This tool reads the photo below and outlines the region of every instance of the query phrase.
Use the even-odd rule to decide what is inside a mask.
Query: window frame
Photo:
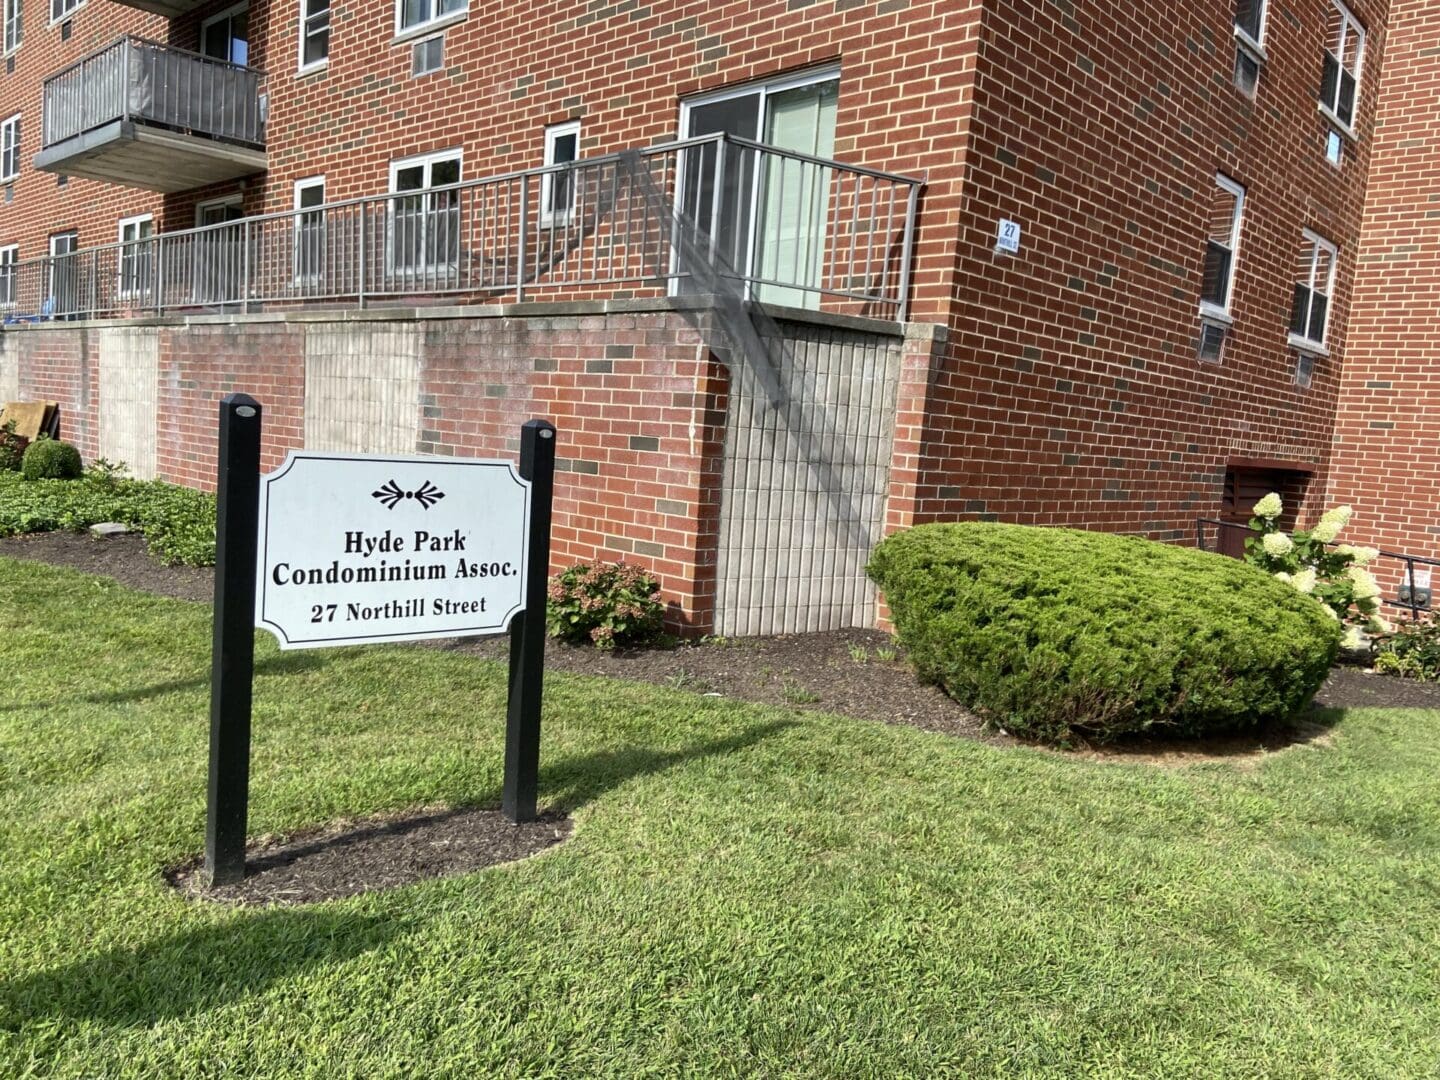
[[[18,281],[19,243],[0,245],[0,310],[11,310],[18,304]]]
[[[1235,197],[1235,205],[1232,217],[1229,248],[1230,258],[1226,281],[1224,305],[1217,305],[1203,297],[1203,268],[1202,273],[1202,296],[1199,303],[1201,319],[1229,324],[1233,322],[1232,305],[1236,272],[1238,266],[1243,226],[1246,188],[1225,174],[1217,172],[1215,176],[1216,186]]]
[[[319,59],[307,63],[305,59],[306,45],[312,33],[307,25],[318,16],[309,10],[311,4],[318,0],[299,0],[299,9],[297,29],[297,75],[308,75],[325,69],[329,66],[331,41],[330,36],[333,32],[331,17],[334,10],[330,0],[325,0],[325,31],[327,35],[325,55]]]
[[[141,245],[148,240],[154,240],[154,213],[143,213],[119,219],[117,225],[116,298],[130,300],[142,298],[151,287],[150,276],[153,271],[153,262],[150,258],[150,253]],[[149,237],[139,237],[139,226],[149,223],[152,232]],[[132,240],[125,240],[125,229],[134,226],[137,236]],[[139,270],[143,260],[146,269]]]
[[[64,275],[59,274],[61,259],[70,259],[79,252],[79,231],[73,227],[49,234],[47,241],[48,261],[47,287],[45,299],[42,303],[42,314],[49,318],[74,318],[78,311],[57,312],[58,302],[62,298],[61,291],[62,287],[74,290],[77,285],[72,274],[67,281]],[[69,251],[59,252],[55,249],[60,241],[68,241],[72,245]],[[44,311],[46,304],[51,308],[48,312]],[[66,263],[67,270],[74,263]]]
[[[1298,350],[1319,355],[1329,355],[1328,332],[1333,311],[1334,291],[1338,273],[1338,246],[1312,230],[1305,228],[1302,232],[1302,239],[1310,248],[1309,299],[1307,303],[1305,324],[1308,331],[1313,311],[1313,299],[1317,291],[1316,286],[1320,250],[1328,251],[1330,258],[1326,289],[1320,292],[1326,299],[1326,312],[1319,340],[1298,334],[1290,329],[1287,334],[1287,342],[1289,346]]]
[[[1238,19],[1238,15],[1232,20],[1234,36],[1239,46],[1245,49],[1263,67],[1268,59],[1264,46],[1270,11],[1270,0],[1252,0],[1261,5],[1261,14],[1258,37],[1253,37],[1243,28]]]
[[[0,55],[7,57],[13,56],[23,44],[23,0],[4,0],[3,9],[0,13],[0,20],[4,23],[3,51]],[[12,35],[12,24],[15,31]]]
[[[246,60],[243,64],[233,60],[228,54],[225,58],[213,57],[205,51],[205,41],[208,29],[212,26],[223,21],[232,20],[237,15],[243,12],[249,15],[251,6],[249,0],[240,1],[206,18],[201,22],[198,33],[198,46],[196,52],[210,60],[248,69],[252,42],[248,35],[248,18],[247,21]]]
[[[461,22],[468,18],[469,12],[470,0],[460,0],[457,10],[435,14],[439,6],[445,0],[425,0],[431,12],[428,18],[408,26],[403,23],[405,0],[394,0],[394,36],[393,43],[407,42],[415,38],[428,35],[436,30]]]
[[[571,170],[569,174],[570,192],[569,204],[562,209],[552,206],[555,173],[547,172],[541,175],[540,208],[540,224],[547,227],[568,225],[574,207],[576,192],[575,178],[578,170]],[[544,143],[542,165],[548,167],[557,164],[554,158],[556,143],[562,138],[573,135],[575,142],[575,155],[571,162],[579,162],[581,154],[581,119],[574,119],[547,126],[544,130]]]
[[[409,195],[420,195],[427,200],[421,212],[424,229],[428,232],[430,219],[437,214],[450,211],[448,207],[436,208],[428,204],[431,194],[436,188],[452,188],[463,183],[463,148],[458,146],[392,160],[389,162],[386,234],[386,271],[389,276],[400,278],[420,278],[440,272],[447,272],[452,268],[448,261],[422,261],[412,265],[400,265],[396,260],[397,247],[395,235],[395,227],[398,198]],[[396,189],[399,172],[418,166],[424,168],[425,183],[422,187],[403,192]],[[456,164],[457,179],[453,184],[435,185],[431,183],[434,165],[453,160]],[[423,256],[429,243],[428,234],[422,231],[420,249]],[[458,198],[454,210],[458,214],[460,209]]]
[[[22,142],[23,138],[22,113],[18,112],[0,121],[0,184],[11,184],[19,178],[22,160]],[[6,157],[13,154],[14,172],[7,172]],[[13,137],[7,133],[13,129]]]
[[[292,267],[293,283],[300,285],[311,285],[323,281],[326,275],[323,259],[326,225],[324,212],[326,177],[323,173],[295,180],[293,186],[293,204],[295,212],[293,230],[293,263]],[[306,219],[311,216],[318,216],[321,258],[320,265],[313,273],[302,271],[302,251],[306,236],[305,228]],[[321,190],[321,202],[315,207],[302,207],[302,192],[317,187]]]
[[[1340,94],[1345,72],[1343,60],[1347,31],[1351,29],[1358,33],[1354,79],[1355,85],[1353,109],[1354,119],[1358,119],[1362,94],[1365,55],[1368,36],[1368,31],[1347,5],[1340,0],[1329,0],[1340,16],[1342,31],[1340,57],[1331,51],[1329,41],[1324,44],[1323,51],[1325,55],[1336,60],[1339,72],[1336,82],[1336,103]],[[1317,104],[1318,111],[1339,131],[1352,141],[1359,140],[1353,120],[1350,124],[1340,118],[1332,103],[1328,103],[1322,98]]]
[[[49,12],[50,16],[48,26],[52,27],[72,17],[74,13],[84,6],[87,0],[50,0]],[[63,8],[57,16],[57,8]],[[70,6],[67,8],[63,6],[68,2]]]

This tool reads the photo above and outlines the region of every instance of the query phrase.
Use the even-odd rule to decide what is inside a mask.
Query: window
[[[685,151],[678,201],[693,222],[717,225],[712,241],[718,271],[751,280],[750,295],[765,302],[813,308],[818,306],[825,264],[831,184],[824,170],[796,158],[762,155],[729,147],[717,189],[715,143]],[[814,158],[833,158],[839,75],[837,69],[829,68],[782,80],[721,91],[681,103],[681,136],[687,139],[721,132]],[[693,289],[684,266],[675,267],[677,287]]]
[[[0,182],[10,182],[18,177],[20,167],[21,147],[21,116],[17,114],[0,123]]]
[[[243,223],[243,196],[236,194],[202,202],[196,205],[196,226],[206,230],[194,236],[191,276],[192,299],[201,304],[224,304],[244,298],[246,286],[246,231]],[[172,287],[168,281],[162,284],[167,291]]]
[[[16,263],[18,263],[18,245],[0,246],[0,308],[14,307],[18,296]]]
[[[1333,6],[1329,13],[1327,28],[1327,44],[1323,70],[1320,109],[1349,134],[1354,125],[1356,104],[1361,75],[1365,37],[1365,32],[1353,15],[1339,0],[1332,0]]]
[[[1289,340],[1292,347],[1324,350],[1329,306],[1336,274],[1337,252],[1335,245],[1306,229],[1299,257],[1292,309]]]
[[[542,224],[567,224],[575,197],[575,174],[572,169],[543,174],[541,189]],[[579,159],[580,122],[575,121],[553,126],[545,130],[544,149],[544,166],[571,164]]]
[[[441,34],[416,43],[412,47],[412,77],[418,77],[441,70],[444,60],[444,35]]]
[[[42,310],[51,317],[73,317],[79,311],[79,268],[75,253],[78,249],[78,232],[71,230],[50,236],[49,242],[49,289]]]
[[[23,37],[22,14],[22,0],[4,0],[3,8],[4,24],[4,53],[8,55],[18,49],[22,42]]]
[[[241,4],[206,20],[201,27],[201,51],[205,56],[239,65],[247,65],[249,60],[248,4]]]
[[[453,190],[436,192],[428,189],[459,183],[462,157],[457,149],[393,162],[390,171],[390,190],[402,196],[391,199],[388,225],[390,264],[392,271],[405,274],[426,274],[458,267],[460,228],[459,192]]]
[[[1202,315],[1228,321],[1231,295],[1240,235],[1245,189],[1222,174],[1217,174],[1215,187],[1212,192],[1207,225],[1207,236],[1200,305]]]
[[[84,0],[51,0],[50,11],[50,18],[52,23],[61,21],[66,18],[81,6]]]
[[[456,21],[466,12],[467,0],[396,0],[396,35],[401,36],[438,23]]]
[[[153,234],[153,215],[145,214],[120,220],[118,228],[118,240],[120,245],[118,259],[118,293],[121,298],[132,299],[141,297],[149,290],[152,280],[152,244],[149,239]]]
[[[301,0],[300,10],[299,53],[299,70],[303,72],[320,68],[328,62],[330,31],[330,0]]]
[[[1236,0],[1234,31],[1236,42],[1236,59],[1234,73],[1235,85],[1250,98],[1255,96],[1261,69],[1266,59],[1263,47],[1264,32],[1267,12],[1265,0]]]
[[[324,271],[326,226],[324,212],[317,209],[313,212],[297,214],[295,218],[295,245],[294,274],[297,282],[312,283],[321,281]],[[294,186],[294,204],[297,212],[321,207],[325,200],[325,180],[323,176],[298,180]]]
[[[1338,166],[1342,164],[1344,156],[1344,140],[1342,134],[1331,128],[1327,131],[1326,146],[1326,158],[1332,164]]]

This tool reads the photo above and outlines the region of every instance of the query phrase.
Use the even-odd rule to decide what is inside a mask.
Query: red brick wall
[[[921,518],[990,515],[1012,521],[1097,527],[1174,538],[1190,534],[1195,517],[1218,513],[1225,464],[1233,458],[1287,459],[1325,466],[1342,357],[1384,32],[1384,1],[1351,4],[1370,31],[1357,125],[1361,135],[1339,170],[1327,163],[1317,99],[1328,0],[1273,4],[1265,43],[1270,57],[1253,104],[1232,85],[1232,3],[1084,3],[990,0],[985,8],[956,260],[957,292],[950,356],[931,389],[918,492]],[[1232,306],[1235,325],[1220,367],[1197,362],[1198,309],[1208,209],[1217,171],[1247,185],[1247,201]],[[1311,389],[1296,389],[1286,341],[1295,262],[1306,225],[1337,242],[1342,253],[1330,327],[1330,359],[1319,361]],[[1002,216],[1023,224],[1023,250],[1013,257],[994,253],[997,222]]]
[[[1352,504],[1356,512],[1347,538],[1392,550],[1431,557],[1440,556],[1440,47],[1440,7],[1426,0],[1393,0],[1371,175],[1336,428],[1329,502]]]

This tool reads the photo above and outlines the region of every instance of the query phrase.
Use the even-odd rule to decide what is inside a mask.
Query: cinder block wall
[[[1440,558],[1440,47],[1440,6],[1426,0],[1394,0],[1381,94],[1368,201],[1343,373],[1328,501],[1353,504],[1356,512],[1350,535],[1358,541],[1416,555]]]

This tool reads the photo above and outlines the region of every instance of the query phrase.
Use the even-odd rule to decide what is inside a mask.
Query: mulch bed
[[[622,678],[782,707],[815,709],[1000,744],[1017,742],[1000,733],[986,730],[978,718],[934,688],[918,682],[893,639],[880,631],[853,629],[825,633],[682,643],[663,648],[601,652],[590,647],[549,642],[546,651],[546,670]],[[0,555],[36,559],[111,577],[128,586],[171,597],[209,601],[213,592],[212,570],[161,566],[147,555],[143,540],[134,534],[101,541],[84,534],[52,533],[0,540]],[[1381,707],[1440,708],[1440,687],[1344,667],[1335,669],[1315,699],[1318,708]],[[1262,753],[1314,737],[1313,725],[1243,736],[1223,744],[1147,740],[1142,756],[1190,760],[1197,756],[1232,756],[1239,753]],[[492,638],[449,641],[430,646],[497,660],[508,656],[508,640]],[[1140,749],[1119,747],[1101,752],[1129,758]]]
[[[166,871],[166,880],[185,896],[239,905],[296,905],[346,897],[462,874],[535,855],[568,838],[572,822],[564,815],[542,814],[537,821],[519,825],[508,822],[497,809],[427,810],[337,823],[321,829],[284,838],[263,837],[248,845],[246,875],[241,882],[207,889],[201,882],[199,857]]]

